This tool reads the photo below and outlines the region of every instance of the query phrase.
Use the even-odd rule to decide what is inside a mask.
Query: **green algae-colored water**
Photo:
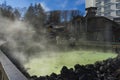
[[[62,52],[50,53],[46,55],[38,56],[37,58],[33,58],[26,64],[25,65],[26,68],[29,68],[28,72],[32,75],[42,76],[49,75],[53,72],[58,73],[59,73],[61,69],[63,66],[67,66],[69,68],[73,68],[75,64],[79,64],[83,65],[88,64],[92,64],[96,62],[96,61],[100,61],[104,60],[108,58],[113,58],[117,56],[117,54],[110,52],[104,53],[106,52],[88,51],[79,50],[75,51],[74,50],[70,51]]]

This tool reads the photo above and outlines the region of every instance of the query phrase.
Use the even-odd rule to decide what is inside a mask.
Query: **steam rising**
[[[15,20],[17,21],[11,21],[7,19],[0,16],[0,35],[1,41],[6,42],[7,47],[11,50],[11,54],[9,55],[14,55],[12,56],[19,60],[21,64],[26,64],[27,69],[28,68],[32,68],[33,67],[33,69],[30,70],[32,71],[29,71],[33,76],[34,72],[35,72],[34,67],[34,66],[38,66],[37,67],[36,69],[43,68],[40,70],[44,70],[49,69],[47,70],[48,72],[43,71],[44,72],[42,73],[38,73],[41,72],[43,72],[42,71],[37,72],[36,75],[43,75],[52,73],[51,71],[57,70],[57,73],[63,65],[65,65],[67,64],[63,62],[67,62],[67,63],[73,59],[73,62],[70,62],[70,66],[71,68],[71,63],[76,64],[76,58],[78,62],[79,60],[78,56],[79,58],[83,53],[87,53],[85,51],[81,54],[75,52],[71,54],[67,53],[68,54],[63,53],[63,54],[55,51],[59,48],[56,48],[56,46],[49,44],[47,39],[44,35],[40,34],[37,34],[35,30],[31,25],[26,22]],[[113,57],[116,55],[108,56],[108,54],[105,58],[101,58],[101,59],[105,59],[109,57]],[[68,60],[68,62],[66,58],[71,57]],[[32,63],[36,63],[37,64],[32,64]],[[80,58],[83,60],[85,59]],[[45,66],[43,65],[44,63],[45,65]],[[48,71],[48,70],[52,70],[50,71]],[[39,64],[40,66],[37,65]],[[41,32],[43,32],[42,30]],[[75,58],[74,56],[75,54]],[[58,68],[59,66],[59,70]],[[92,62],[93,64],[93,61]],[[44,66],[41,66],[42,65]],[[52,67],[54,68],[51,68]]]
[[[32,54],[39,53],[40,48],[41,49],[45,49],[45,46],[44,48],[43,43],[46,41],[42,42],[36,42],[34,38],[33,39],[34,35],[36,35],[35,31],[32,26],[24,22],[16,20],[17,21],[11,21],[7,19],[2,17],[1,15],[0,17],[0,33],[1,41],[3,41],[7,43],[8,47],[12,52],[12,54],[10,54],[15,56],[13,57],[15,57],[21,61],[22,63],[26,61],[27,58],[28,60],[28,56],[30,56]]]
[[[6,18],[3,18],[1,15],[0,17],[0,35],[1,41],[7,43],[3,45],[6,45],[8,49],[9,48],[11,52],[10,53],[9,55],[13,55],[11,56],[16,59],[22,64],[26,64],[29,60],[30,59],[34,57],[37,57],[37,55],[42,56],[46,55],[50,55],[55,54],[55,50],[57,50],[56,46],[54,46],[48,43],[47,37],[46,39],[45,36],[43,32],[44,32],[42,28],[41,32],[40,30],[41,34],[37,34],[33,26],[32,26],[27,22],[18,20],[12,21]]]

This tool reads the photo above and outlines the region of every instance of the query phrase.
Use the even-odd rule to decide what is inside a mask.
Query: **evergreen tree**
[[[3,4],[0,8],[1,16],[9,19],[14,20],[15,17],[13,12],[13,8],[11,6],[7,6],[6,3],[4,6]]]
[[[44,10],[41,5],[42,4],[35,4],[33,7],[31,4],[27,11],[25,15],[25,20],[29,22],[33,25],[35,30],[39,33],[41,30],[41,29],[43,26],[45,19],[45,14]]]
[[[21,16],[20,12],[16,9],[15,8],[14,14],[15,18],[19,20]]]
[[[33,4],[31,4],[28,9],[25,15],[25,20],[28,21],[32,24],[34,24],[34,16],[35,18],[34,11],[34,7],[31,5]]]

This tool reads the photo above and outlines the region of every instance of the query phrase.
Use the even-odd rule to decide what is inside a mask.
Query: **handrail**
[[[0,80],[9,80],[7,75],[0,61],[0,67],[1,75],[0,76],[1,76]]]
[[[2,64],[4,70],[8,78],[9,79],[4,79],[7,80],[28,80],[21,72],[21,71],[17,69],[17,68],[9,59],[0,49],[0,60]]]

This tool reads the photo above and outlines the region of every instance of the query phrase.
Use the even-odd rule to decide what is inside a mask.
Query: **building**
[[[86,14],[88,15],[89,13],[89,16],[86,16],[87,18],[86,17],[87,23],[87,40],[92,41],[108,42],[120,42],[119,38],[120,38],[119,32],[120,28],[120,25],[115,22],[114,21],[107,18],[103,16],[95,16],[96,11],[95,7],[91,7],[86,9],[88,13]],[[92,10],[92,14],[91,12]]]
[[[85,5],[86,8],[91,7],[95,7],[95,0],[86,0],[85,4],[86,2],[86,7]]]
[[[100,16],[104,16],[110,19],[117,18],[115,17],[120,17],[120,0],[90,0],[92,1],[86,0],[86,8],[91,7],[97,7],[97,15]]]
[[[85,17],[77,16],[73,19],[72,24],[72,28],[70,28],[73,34],[76,41],[76,45],[82,46],[80,47],[87,49],[85,48],[90,49],[103,49],[101,50],[105,51],[109,50],[114,51],[116,52],[116,50],[120,49],[119,46],[120,48],[119,42],[120,44],[120,33],[119,35],[120,29],[120,25],[114,21],[103,16],[96,16],[96,12],[97,8],[95,7],[90,7],[86,8],[86,10],[87,13]]]

